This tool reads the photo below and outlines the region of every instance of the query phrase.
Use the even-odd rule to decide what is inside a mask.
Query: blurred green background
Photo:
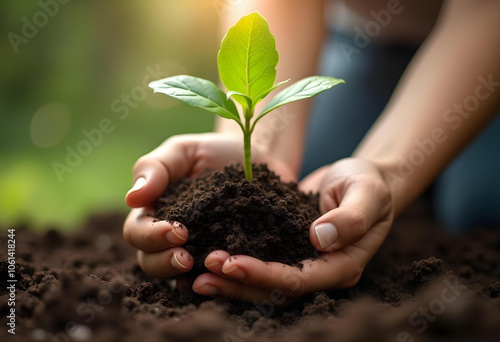
[[[172,134],[211,131],[215,116],[201,110],[189,108],[162,94],[155,94],[144,85],[153,79],[181,73],[217,80],[216,54],[220,43],[217,33],[217,23],[223,2],[199,0],[100,1],[43,0],[39,1],[1,1],[0,8],[1,41],[0,86],[0,227],[27,223],[39,229],[55,224],[65,229],[76,228],[89,213],[116,210],[128,211],[124,203],[124,195],[131,186],[132,166],[136,159],[154,148]]]

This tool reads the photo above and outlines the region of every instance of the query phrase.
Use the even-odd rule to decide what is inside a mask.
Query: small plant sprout
[[[244,166],[245,176],[248,181],[252,182],[251,147],[251,136],[258,121],[273,110],[288,103],[312,97],[344,81],[336,78],[321,76],[315,76],[304,78],[278,93],[265,107],[259,115],[254,118],[255,106],[272,91],[289,80],[283,81],[275,84],[276,68],[279,59],[274,37],[270,32],[267,22],[258,12],[253,12],[241,18],[235,26],[231,26],[222,41],[218,56],[218,64],[220,79],[228,91],[224,93],[217,85],[208,80],[186,75],[178,75],[151,82],[149,86],[156,92],[160,92],[175,98],[191,106],[198,107],[217,114],[222,117],[236,121],[242,130],[244,139]],[[241,118],[233,100],[241,105],[242,113]]]

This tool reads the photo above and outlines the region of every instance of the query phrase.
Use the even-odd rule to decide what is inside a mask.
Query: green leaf
[[[228,91],[226,95],[227,99],[231,98],[232,97],[237,101],[243,105],[244,108],[246,103],[247,108],[249,109],[253,108],[253,102],[251,98],[245,94],[235,91]],[[244,110],[244,114],[249,111]]]
[[[276,77],[276,66],[279,59],[274,37],[270,32],[266,20],[257,12],[253,12],[240,19],[237,24],[231,27],[223,39],[221,45],[218,55],[218,64],[220,77],[227,90],[244,94],[251,98],[254,105],[260,100],[258,97],[266,90],[272,88]],[[240,97],[236,100],[243,104],[247,101]]]
[[[338,84],[346,82],[344,80],[331,77],[321,76],[312,76],[303,79],[291,85],[279,93],[270,101],[256,120],[260,120],[259,119],[273,110],[288,103],[313,97],[324,91],[329,89]]]
[[[277,88],[282,85],[288,82],[289,80],[290,79],[283,81],[276,84],[270,88],[266,90],[265,90],[260,94],[257,96],[257,100],[255,101],[259,102],[269,94],[269,93]]]
[[[163,93],[179,100],[193,107],[198,107],[217,114],[225,118],[232,119],[240,122],[239,115],[235,105],[232,101],[227,99],[223,91],[219,89],[217,85],[210,81],[204,79],[186,75],[178,75],[151,82],[148,86],[153,89],[155,93],[158,92]]]
[[[226,94],[228,99],[231,97],[235,98],[238,102],[242,104],[244,109],[244,115],[250,118],[253,116],[253,112],[255,105],[259,102],[271,92],[283,84],[290,80],[285,80],[264,91],[257,96],[256,103],[248,96],[242,93],[234,91],[230,91]],[[246,103],[246,109],[244,108]]]

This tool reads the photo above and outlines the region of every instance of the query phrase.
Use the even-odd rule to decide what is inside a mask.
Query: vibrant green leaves
[[[155,92],[160,92],[175,98],[193,107],[198,107],[217,114],[225,118],[232,119],[240,121],[238,112],[233,102],[227,99],[223,91],[218,88],[213,82],[203,79],[186,75],[178,75],[151,82],[149,85]]]
[[[279,59],[274,37],[270,32],[266,20],[256,11],[242,18],[237,24],[230,28],[222,41],[218,56],[218,62],[220,78],[228,91],[226,94],[210,81],[191,76],[183,75],[175,76],[152,82],[148,85],[156,92],[160,92],[175,98],[191,106],[198,107],[236,121],[242,130],[244,139],[244,167],[246,179],[252,182],[251,151],[251,136],[257,122],[264,116],[273,110],[288,103],[312,97],[340,83],[346,83],[342,80],[330,77],[314,76],[303,79],[283,90],[272,99],[257,118],[251,122],[256,104],[264,98],[272,91],[289,80],[274,84],[276,76],[276,67]],[[240,103],[243,111],[243,123],[231,97]]]
[[[303,79],[295,83],[278,93],[267,105],[257,119],[259,119],[273,110],[288,103],[313,97],[326,90],[340,83],[345,83],[345,80],[324,76],[312,76]]]
[[[243,106],[244,115],[247,116],[254,112],[252,110],[253,106],[253,102],[251,98],[247,95],[246,94],[235,91],[229,91],[226,95],[228,100],[232,97],[237,101]]]
[[[277,88],[282,85],[288,82],[289,80],[290,79],[283,81],[282,81],[272,86],[271,88],[263,90],[257,97],[257,102],[259,102],[269,94],[269,93]]]
[[[261,95],[264,91],[273,87],[276,76],[276,66],[279,59],[274,37],[270,32],[266,21],[258,12],[254,12],[241,18],[237,24],[230,28],[222,41],[220,50],[218,54],[218,64],[220,77],[227,90],[247,95],[251,99],[254,107],[263,97]],[[234,98],[243,105],[248,101],[246,99],[239,97]]]
[[[257,96],[255,102],[248,95],[235,91],[230,91],[226,94],[228,99],[232,97],[242,105],[244,110],[244,116],[250,118],[253,116],[254,109],[255,105],[268,95],[269,93],[277,88],[283,84],[288,82],[290,80],[286,80],[276,84],[270,88],[265,90]]]

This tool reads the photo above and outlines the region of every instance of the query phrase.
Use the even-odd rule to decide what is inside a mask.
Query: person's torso
[[[388,41],[401,44],[414,44],[423,41],[434,25],[437,19],[442,4],[442,0],[421,0],[417,1],[405,0],[337,0],[331,2],[328,7],[327,18],[328,25],[334,29],[353,35],[357,32],[361,31],[368,35],[373,39]]]

